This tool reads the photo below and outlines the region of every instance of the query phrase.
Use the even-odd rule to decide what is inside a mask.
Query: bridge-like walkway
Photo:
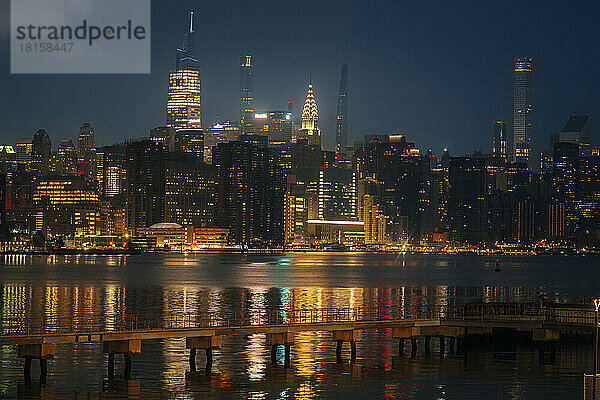
[[[356,358],[356,342],[362,341],[363,330],[390,329],[393,337],[399,338],[399,354],[404,355],[404,340],[411,340],[411,355],[417,352],[417,340],[424,340],[425,352],[429,351],[431,337],[439,337],[440,353],[444,353],[447,339],[451,353],[462,348],[465,338],[477,335],[491,335],[500,331],[530,332],[534,341],[548,343],[569,336],[587,336],[593,333],[595,313],[593,309],[579,306],[556,305],[548,306],[536,303],[470,303],[464,306],[429,306],[410,312],[403,309],[369,310],[362,308],[338,308],[279,310],[258,310],[242,313],[185,314],[162,317],[135,315],[119,316],[102,321],[97,319],[68,319],[48,318],[41,320],[22,319],[17,317],[3,317],[0,321],[0,345],[17,345],[19,357],[25,359],[25,375],[27,380],[32,359],[40,359],[42,375],[46,374],[46,360],[53,357],[56,344],[101,342],[108,357],[109,376],[113,374],[115,354],[123,354],[125,359],[125,375],[129,373],[131,367],[130,354],[141,352],[141,341],[153,339],[186,338],[186,348],[190,349],[190,369],[195,370],[196,349],[206,350],[208,369],[212,363],[212,350],[220,348],[222,336],[265,334],[267,344],[271,346],[272,363],[276,363],[277,346],[285,346],[285,363],[290,363],[290,347],[293,343],[295,333],[310,331],[328,331],[337,343],[337,357],[340,361],[343,342],[350,342],[351,360]]]

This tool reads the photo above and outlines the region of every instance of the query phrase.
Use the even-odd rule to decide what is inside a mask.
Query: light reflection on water
[[[99,323],[106,329],[113,329],[120,318],[126,315],[151,315],[166,322],[174,314],[224,314],[243,311],[255,318],[266,318],[267,310],[282,310],[335,307],[375,310],[384,315],[398,314],[409,316],[434,305],[450,312],[455,305],[477,299],[488,301],[536,301],[541,293],[557,301],[575,301],[584,295],[593,296],[599,282],[595,275],[597,260],[542,257],[503,259],[500,275],[488,266],[490,259],[474,256],[401,256],[381,254],[312,254],[260,255],[214,254],[210,255],[70,256],[5,255],[0,259],[1,305],[0,329],[6,330],[15,319],[45,320],[46,326],[58,329],[66,323],[81,328],[92,322]],[[215,352],[212,373],[207,375],[202,369],[204,353],[197,355],[200,372],[190,373],[184,339],[144,340],[141,354],[133,357],[133,379],[127,382],[106,381],[106,358],[99,343],[57,345],[55,359],[50,362],[48,384],[42,388],[29,387],[22,382],[22,361],[17,359],[15,347],[0,347],[0,398],[49,389],[58,397],[79,393],[107,393],[124,396],[195,398],[224,396],[231,398],[312,398],[320,396],[406,398],[560,398],[581,397],[581,375],[589,364],[590,352],[588,345],[563,345],[558,349],[557,364],[540,366],[537,360],[537,349],[525,346],[477,351],[466,358],[457,356],[410,359],[397,356],[398,344],[387,329],[363,332],[363,342],[358,344],[358,359],[355,365],[335,363],[335,346],[328,331],[297,333],[292,350],[291,370],[272,366],[264,334],[224,337],[222,350]],[[33,363],[32,377],[39,373],[39,366]],[[436,352],[437,341],[432,341],[432,355]],[[344,360],[348,359],[349,348],[344,347]],[[283,363],[282,351],[278,360]]]

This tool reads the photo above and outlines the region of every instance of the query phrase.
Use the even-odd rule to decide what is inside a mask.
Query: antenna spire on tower
[[[189,32],[192,33],[194,32],[193,27],[193,19],[194,13],[192,10],[190,13],[190,25]]]

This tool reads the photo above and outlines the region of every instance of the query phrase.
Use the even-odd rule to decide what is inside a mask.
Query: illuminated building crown
[[[312,88],[312,84],[309,84],[307,96],[303,106],[302,117],[303,124],[302,128],[315,129],[317,124],[318,118],[318,111]]]

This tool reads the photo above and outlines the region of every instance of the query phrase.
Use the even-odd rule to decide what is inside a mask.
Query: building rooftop
[[[152,225],[149,229],[180,229],[183,227],[180,225],[175,223],[161,222],[162,223],[157,223]]]
[[[562,132],[581,132],[588,121],[591,115],[587,114],[585,115],[571,115],[562,130]]]

